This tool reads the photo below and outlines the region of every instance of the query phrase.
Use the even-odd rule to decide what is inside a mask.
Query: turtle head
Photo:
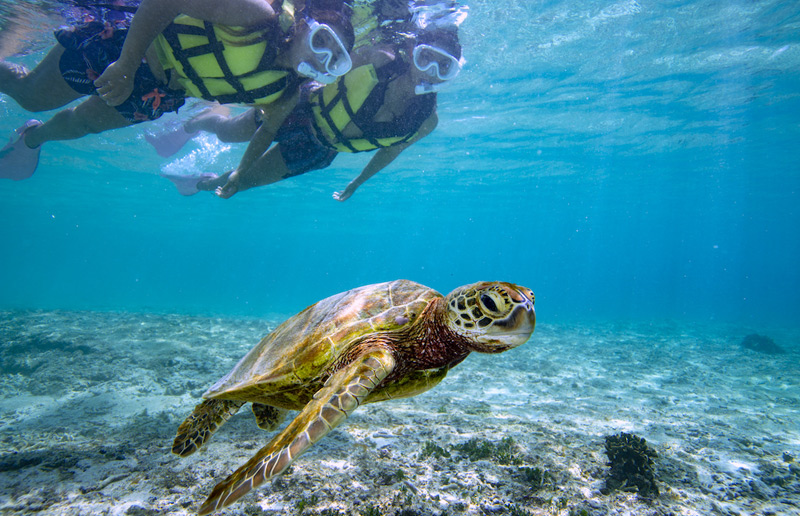
[[[468,339],[470,350],[488,353],[498,353],[518,346],[526,342],[534,330],[535,324],[534,295],[530,289],[506,282],[482,282],[458,288],[445,297],[446,309],[446,323],[449,329]]]

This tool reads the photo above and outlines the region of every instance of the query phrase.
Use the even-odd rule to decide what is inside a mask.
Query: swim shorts
[[[330,165],[338,153],[322,144],[315,135],[312,128],[311,113],[311,107],[309,103],[301,100],[282,125],[275,137],[275,141],[279,143],[280,152],[287,166],[291,173],[284,177],[293,177],[313,170],[324,169]]]
[[[118,59],[128,30],[126,21],[114,24],[107,22],[91,21],[84,24],[57,30],[55,34],[56,39],[65,49],[59,64],[62,76],[72,89],[84,95],[97,95],[94,80],[112,63]],[[133,91],[130,97],[120,105],[115,107],[129,122],[136,123],[159,118],[163,113],[176,111],[185,103],[185,91],[168,89],[155,77],[146,63],[142,63],[136,71]]]

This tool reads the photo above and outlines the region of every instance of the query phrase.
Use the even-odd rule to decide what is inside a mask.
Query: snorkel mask
[[[414,66],[420,71],[425,73],[432,78],[441,81],[447,81],[456,77],[459,73],[462,66],[462,62],[446,51],[440,48],[426,44],[419,44],[415,46],[412,54]],[[427,82],[423,82],[415,87],[415,93],[419,95],[437,91],[440,84],[432,84]]]
[[[347,73],[352,68],[352,61],[346,48],[342,41],[332,28],[326,24],[321,24],[309,18],[308,46],[315,56],[318,66],[313,65],[306,61],[301,62],[296,69],[298,73],[324,84],[331,84],[339,77]]]

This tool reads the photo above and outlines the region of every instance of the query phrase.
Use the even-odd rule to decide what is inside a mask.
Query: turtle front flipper
[[[216,399],[208,399],[197,405],[193,411],[179,427],[171,449],[173,453],[182,457],[189,456],[197,450],[212,436],[215,431],[240,409],[245,402]]]
[[[356,358],[345,367],[334,373],[292,422],[244,465],[222,482],[216,486],[199,511],[200,515],[209,514],[231,504],[251,490],[284,471],[292,461],[343,421],[383,379],[387,377],[395,367],[395,361],[390,351],[383,349],[370,351]]]

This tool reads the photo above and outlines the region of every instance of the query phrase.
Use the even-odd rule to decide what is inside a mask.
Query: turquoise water
[[[183,198],[157,173],[166,168],[220,172],[234,167],[244,149],[206,137],[192,143],[173,159],[161,159],[143,139],[143,125],[44,147],[36,175],[23,182],[0,181],[0,309],[54,309],[254,316],[289,315],[329,295],[365,284],[401,278],[417,281],[443,292],[477,280],[500,279],[527,285],[536,292],[539,321],[660,319],[729,321],[756,329],[764,325],[796,326],[800,314],[799,229],[800,5],[780,1],[687,2],[546,2],[473,0],[460,33],[467,63],[462,74],[439,97],[439,127],[343,204],[330,198],[363,168],[369,155],[340,155],[330,168],[222,200],[205,193]],[[8,60],[30,64],[40,59],[59,20],[47,16],[35,24],[28,46]],[[8,135],[31,116],[0,95],[0,133]]]
[[[36,175],[22,182],[0,181],[0,512],[11,514],[194,514],[217,483],[247,461],[268,439],[244,410],[223,427],[204,451],[186,460],[170,455],[172,437],[205,391],[284,318],[327,296],[366,284],[406,277],[444,292],[485,278],[512,281],[534,289],[539,326],[530,343],[501,355],[472,355],[429,394],[362,407],[291,466],[292,471],[234,504],[225,514],[281,513],[416,514],[796,514],[800,503],[799,292],[800,4],[774,1],[684,2],[475,0],[460,31],[467,61],[463,73],[439,96],[439,127],[341,204],[330,197],[358,174],[370,155],[340,155],[330,168],[222,199],[206,193],[184,198],[159,172],[221,172],[236,166],[244,149],[202,135],[171,159],[161,159],[144,139],[145,125],[44,146]],[[31,66],[43,57],[61,20],[54,0],[0,1],[0,57]],[[625,492],[606,494],[605,435],[635,432],[657,450],[656,476],[662,495],[653,501]],[[456,450],[476,438],[492,442],[511,439],[521,461],[556,479],[536,488],[519,468],[492,459],[471,462]],[[32,117],[0,94],[0,139]],[[741,345],[746,334],[768,334],[786,353],[770,354]],[[420,450],[434,442],[453,457],[423,457]],[[179,121],[170,115],[149,128]]]

